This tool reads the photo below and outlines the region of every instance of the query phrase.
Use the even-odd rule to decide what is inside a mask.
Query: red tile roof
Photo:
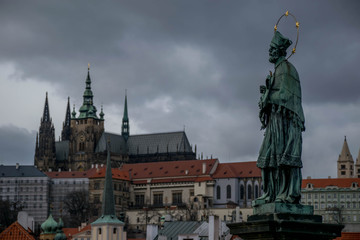
[[[112,168],[112,175],[113,179],[127,180],[128,181],[130,180],[129,176],[129,172],[122,170],[120,170],[116,168]],[[101,167],[103,168],[99,168],[96,172],[95,170],[90,176],[89,174],[89,179],[96,178],[105,178],[106,169],[105,167]]]
[[[215,159],[210,159],[208,160],[191,160],[183,161],[161,162],[144,163],[132,164],[124,164],[121,169],[130,173],[132,180],[140,179],[155,178],[159,178],[190,177],[206,176],[211,174],[215,165],[216,166],[219,160]],[[204,175],[203,173],[203,163],[206,167]]]
[[[23,227],[16,221],[7,228],[2,232],[0,234],[0,239],[3,240],[12,240],[16,239],[29,240],[36,240],[36,239],[31,231],[28,231]]]
[[[333,240],[359,240],[360,238],[360,232],[342,232],[341,235],[341,237],[338,237]]]
[[[331,179],[333,178],[329,178],[325,179],[303,179],[302,182],[302,188],[306,188],[306,185],[309,183],[313,184],[313,187],[316,188],[324,188],[330,186],[336,186],[342,188],[350,188],[352,184],[354,182],[358,184],[359,187],[360,185],[360,178],[337,178]]]
[[[212,176],[214,178],[229,178],[250,177],[261,177],[261,170],[256,166],[256,162],[254,161],[250,161],[252,162],[245,162],[225,163],[219,163],[219,164],[215,172]]]
[[[67,239],[71,239],[72,237],[72,236],[85,231],[91,230],[91,225],[89,224],[79,230],[79,228],[64,228],[62,229],[67,238]]]
[[[96,172],[96,168],[92,168],[87,171],[72,171],[50,172],[45,172],[46,175],[51,178],[87,178],[92,174],[95,172]]]

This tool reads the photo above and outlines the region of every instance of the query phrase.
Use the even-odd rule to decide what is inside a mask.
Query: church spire
[[[113,216],[115,216],[115,207],[113,190],[112,175],[111,165],[110,150],[110,141],[108,141],[107,146],[107,156],[106,171],[104,188],[103,192],[102,209],[102,215],[104,216],[108,215]]]
[[[63,123],[62,137],[62,141],[66,140],[70,140],[70,128],[71,122],[70,105],[70,99],[68,96],[67,109],[66,107],[65,121]]]
[[[43,116],[41,120],[41,122],[51,122],[49,109],[48,98],[48,94],[46,91],[46,96],[44,108],[43,112]]]
[[[347,141],[346,136],[344,137],[344,141],[341,153],[339,156],[337,163],[338,167],[338,178],[349,178],[353,177],[354,173],[354,163],[353,158],[350,152]]]
[[[88,72],[87,77],[85,83],[86,83],[86,87],[83,96],[83,104],[80,108],[79,111],[80,113],[79,118],[93,118],[97,119],[98,118],[96,114],[97,109],[96,108],[93,104],[93,93],[91,89],[90,67],[90,65],[89,64],[88,67]]]
[[[127,93],[125,90],[125,97],[124,110],[122,122],[122,136],[124,137],[125,141],[127,141],[129,136],[129,127],[130,129],[129,122],[128,114],[127,101]]]

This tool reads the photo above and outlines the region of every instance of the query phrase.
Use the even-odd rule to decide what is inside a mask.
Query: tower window
[[[113,234],[116,234],[116,230],[118,229],[114,228],[113,229]]]
[[[345,175],[345,171],[341,171],[341,175]]]
[[[341,165],[341,169],[345,169],[345,165]]]
[[[99,228],[98,231],[99,234],[101,234],[101,228]]]

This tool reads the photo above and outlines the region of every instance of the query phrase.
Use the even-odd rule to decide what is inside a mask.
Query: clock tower
[[[69,158],[68,160],[72,170],[78,171],[82,171],[90,168],[92,163],[94,162],[94,154],[96,146],[100,138],[104,131],[104,114],[102,108],[98,118],[96,108],[93,104],[93,94],[91,88],[90,67],[88,67],[88,74],[85,82],[86,86],[83,96],[83,103],[79,110],[79,114],[76,118],[75,106],[73,109],[70,126],[71,130],[71,135],[69,141]]]

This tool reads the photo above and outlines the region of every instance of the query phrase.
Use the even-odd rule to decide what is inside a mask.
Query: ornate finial
[[[296,48],[293,48],[292,51],[293,55],[296,51]]]
[[[88,70],[90,70],[90,63],[88,63]]]
[[[274,26],[274,31],[277,31],[277,25]]]
[[[289,14],[289,11],[286,11],[285,14],[286,18]]]
[[[296,22],[296,28],[299,28],[299,22]]]

